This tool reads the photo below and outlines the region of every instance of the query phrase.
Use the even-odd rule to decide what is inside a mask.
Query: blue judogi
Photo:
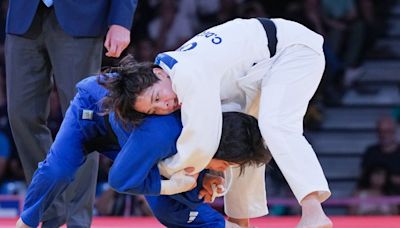
[[[161,160],[176,153],[176,141],[182,129],[179,112],[164,116],[151,116],[145,119],[143,123],[132,131],[124,129],[111,113],[108,121],[120,144],[108,145],[98,148],[98,151],[115,160],[109,175],[109,184],[119,192],[135,194],[155,195],[147,198],[150,205],[160,222],[169,227],[225,227],[224,218],[210,207],[197,198],[199,189],[184,193],[171,196],[159,196],[161,179],[157,164]],[[67,186],[71,183],[77,170],[84,162],[86,158],[85,146],[90,142],[101,137],[107,137],[108,131],[107,124],[104,117],[100,115],[101,109],[99,102],[108,92],[96,82],[96,75],[85,79],[76,85],[78,92],[67,111],[65,117],[55,140],[45,160],[39,164],[28,190],[21,218],[29,226],[36,227],[39,223],[45,210],[49,207],[57,195],[64,191]],[[201,174],[198,186],[201,187],[202,179]],[[198,212],[197,216],[193,216],[193,211]],[[188,224],[191,211],[192,218]]]
[[[225,227],[225,221],[223,216],[208,205],[198,199],[198,194],[201,187],[196,187],[196,188],[191,191],[171,196],[162,195],[158,196],[146,196],[146,199],[155,216],[161,223],[167,227],[172,228],[194,227],[211,228],[221,228]],[[200,185],[201,182],[198,182],[198,186]]]
[[[119,192],[133,194],[146,194],[146,199],[156,218],[164,225],[171,228],[188,227],[208,227],[212,228],[225,227],[225,222],[224,217],[198,198],[199,192],[202,187],[204,172],[199,175],[197,187],[191,191],[170,196],[159,195],[160,189],[160,174],[156,164],[161,160],[171,156],[176,153],[176,141],[182,128],[179,112],[166,116],[153,116],[149,117],[139,126],[132,132],[126,131],[115,119],[113,114],[110,114],[110,122],[114,132],[118,135],[118,139],[122,148],[114,161],[109,173],[109,185]]]

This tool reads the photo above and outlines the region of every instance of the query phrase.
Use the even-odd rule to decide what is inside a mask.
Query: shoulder
[[[76,84],[77,89],[88,89],[89,87],[98,86],[99,86],[97,82],[97,79],[99,75],[94,75],[92,76],[86,77],[86,78],[80,81]]]
[[[180,134],[182,127],[182,125],[179,112],[176,112],[171,114],[158,116],[159,115],[154,115],[146,117],[142,123],[138,126],[136,130],[146,131],[147,132],[151,132],[155,136],[160,135],[158,136],[163,136],[167,134],[173,134],[171,135]]]

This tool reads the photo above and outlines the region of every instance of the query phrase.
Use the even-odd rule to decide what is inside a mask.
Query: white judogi
[[[174,89],[181,104],[183,129],[177,144],[178,153],[159,165],[161,172],[165,174],[171,174],[186,167],[193,166],[197,173],[206,166],[218,148],[222,126],[222,111],[235,111],[248,112],[251,106],[258,108],[259,126],[262,134],[273,156],[299,202],[308,194],[315,191],[319,192],[321,201],[326,200],[330,194],[328,185],[320,165],[313,150],[303,135],[303,118],[309,102],[319,84],[325,65],[322,47],[323,41],[322,37],[297,23],[281,19],[272,19],[277,28],[277,53],[270,59],[266,33],[261,23],[256,19],[237,19],[209,29],[191,39],[177,51],[167,52],[159,55],[156,61],[170,75]],[[227,215],[235,218],[258,217],[267,213],[265,187],[264,167],[247,169],[245,175],[236,179],[225,199]]]

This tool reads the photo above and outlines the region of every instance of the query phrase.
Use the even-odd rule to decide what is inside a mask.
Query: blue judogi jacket
[[[169,227],[225,227],[224,218],[208,205],[204,204],[197,197],[202,184],[202,174],[199,178],[198,188],[188,192],[171,196],[160,196],[161,178],[157,165],[159,161],[176,153],[176,141],[182,129],[179,112],[164,116],[150,116],[132,130],[126,130],[115,118],[112,112],[108,117],[108,121],[114,133],[117,137],[119,145],[112,145],[102,148],[95,148],[100,152],[114,160],[109,175],[109,183],[116,191],[126,193],[152,195],[156,197],[147,197],[148,201],[156,216],[163,224]],[[22,220],[29,226],[36,227],[39,223],[45,210],[49,207],[57,195],[61,194],[72,181],[78,168],[84,163],[87,153],[85,149],[85,144],[94,140],[99,137],[107,136],[110,129],[101,113],[100,100],[107,95],[107,91],[97,83],[97,76],[91,76],[76,84],[78,92],[67,111],[62,124],[54,142],[45,160],[39,164],[27,192],[23,211],[21,215]],[[169,219],[174,212],[173,218]]]

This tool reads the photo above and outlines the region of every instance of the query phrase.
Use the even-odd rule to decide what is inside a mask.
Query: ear
[[[169,78],[169,76],[163,69],[159,68],[153,68],[153,72],[158,78],[163,79]]]
[[[230,163],[229,162],[224,160],[223,163],[223,164],[225,167],[229,167],[230,165]]]

